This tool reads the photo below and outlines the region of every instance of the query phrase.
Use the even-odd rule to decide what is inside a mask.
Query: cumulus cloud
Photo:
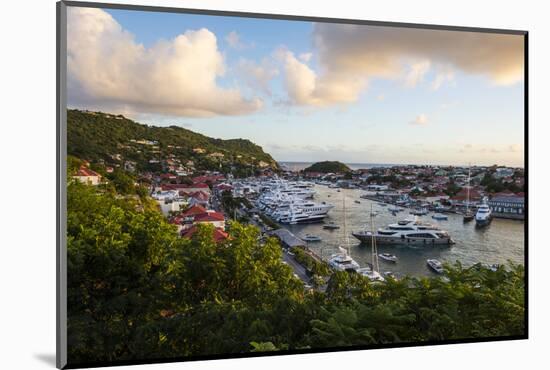
[[[228,43],[230,47],[237,49],[240,49],[244,47],[244,44],[241,43],[239,34],[235,31],[231,31],[225,38],[226,42]]]
[[[316,72],[305,63],[300,61],[292,52],[285,49],[281,49],[276,54],[278,59],[282,61],[284,68],[284,84],[289,97],[289,102],[293,104],[300,105],[324,106],[336,103],[348,103],[356,101],[359,91],[363,88],[365,81],[352,76],[346,76],[337,74],[327,74],[319,78]]]
[[[160,41],[149,48],[135,42],[132,34],[125,30],[106,12],[99,9],[87,8],[70,8],[68,12],[68,39],[67,48],[68,92],[69,104],[91,108],[134,112],[197,117],[221,115],[239,115],[253,112],[261,108],[263,102],[258,98],[245,98],[237,88],[223,88],[218,85],[217,78],[223,76],[226,69],[223,56],[218,49],[216,36],[207,29],[192,30],[179,35],[171,40]]]
[[[262,62],[258,63],[252,60],[241,58],[237,65],[237,74],[248,86],[254,90],[261,91],[267,95],[271,95],[270,82],[274,78],[279,74],[278,70],[268,58],[264,58]]]
[[[301,53],[299,56],[300,60],[301,60],[306,63],[310,61],[313,55],[310,51],[309,53]]]
[[[415,125],[424,125],[428,124],[428,119],[426,115],[427,114],[421,114],[417,116],[416,117],[412,122],[411,120],[410,124]]]
[[[414,87],[420,82],[424,79],[425,74],[429,71],[431,63],[429,60],[424,60],[411,64],[405,78],[405,85],[408,87]]]
[[[307,99],[295,100],[296,104],[326,105],[354,101],[365,86],[368,80],[373,78],[394,79],[404,79],[406,86],[413,86],[422,81],[431,67],[436,67],[436,75],[431,84],[431,89],[436,90],[445,82],[451,81],[454,77],[453,71],[459,70],[465,73],[486,76],[493,84],[508,85],[521,81],[523,77],[523,36],[513,35],[418,29],[409,29],[374,26],[315,23],[313,33],[313,37],[319,68],[317,74],[308,68],[298,67],[290,57],[288,61],[292,74],[288,79],[296,78],[298,85],[308,80]],[[334,92],[346,91],[345,98]],[[288,82],[287,86],[294,86],[294,82]],[[298,73],[303,73],[308,76],[303,76]]]

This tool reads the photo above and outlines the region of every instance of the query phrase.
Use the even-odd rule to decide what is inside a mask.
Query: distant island
[[[346,173],[352,170],[345,164],[341,162],[337,161],[323,161],[321,162],[317,162],[308,167],[303,170],[303,172],[309,172],[330,173]]]

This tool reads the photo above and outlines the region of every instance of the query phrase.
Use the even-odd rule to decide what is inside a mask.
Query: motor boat
[[[439,260],[435,259],[428,259],[427,261],[427,265],[435,272],[439,274],[441,274],[445,271],[444,270],[442,263]]]
[[[332,255],[328,262],[329,266],[338,271],[356,271],[361,267],[349,254],[345,253],[339,253]]]
[[[469,222],[473,220],[475,215],[470,211],[466,211],[463,215],[463,222]]]
[[[335,230],[340,228],[341,227],[337,225],[333,222],[329,222],[328,224],[323,225],[323,229],[331,230]]]
[[[437,214],[432,215],[432,218],[436,220],[448,220],[448,216],[440,213],[435,213]]]
[[[377,256],[382,259],[389,262],[397,262],[398,259],[397,256],[394,255],[389,253],[381,253]]]
[[[306,234],[305,236],[301,238],[303,241],[310,242],[318,242],[322,241],[322,238],[318,236],[309,234]]]
[[[385,280],[384,278],[379,272],[375,271],[370,267],[365,267],[363,268],[357,269],[356,272],[366,277],[372,282],[384,282]]]
[[[417,208],[419,209],[415,209],[410,212],[412,215],[419,216],[427,215],[429,213],[427,209],[425,208]]]

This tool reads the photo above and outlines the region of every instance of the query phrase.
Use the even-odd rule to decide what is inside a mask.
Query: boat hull
[[[477,219],[476,217],[476,226],[480,227],[484,227],[489,225],[490,224],[492,219],[491,218],[481,219]]]
[[[377,244],[396,245],[409,245],[413,246],[430,245],[448,245],[455,244],[451,238],[430,239],[426,238],[405,238],[386,236],[375,236],[375,240]],[[367,244],[371,244],[372,240],[372,236],[353,233],[352,234],[354,237],[363,243]]]

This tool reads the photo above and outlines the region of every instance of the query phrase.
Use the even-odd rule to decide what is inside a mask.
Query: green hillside
[[[308,167],[303,170],[305,172],[334,173],[346,173],[352,171],[349,167],[343,163],[336,161],[324,161],[315,163]]]
[[[68,154],[91,161],[102,161],[106,163],[119,164],[129,161],[135,162],[138,170],[153,170],[169,158],[179,163],[191,165],[198,170],[215,169],[227,172],[244,168],[253,169],[266,168],[279,169],[277,162],[259,146],[245,139],[233,139],[229,140],[215,139],[178,126],[162,127],[144,125],[133,121],[121,115],[114,115],[106,113],[74,110],[67,110],[67,132]]]

